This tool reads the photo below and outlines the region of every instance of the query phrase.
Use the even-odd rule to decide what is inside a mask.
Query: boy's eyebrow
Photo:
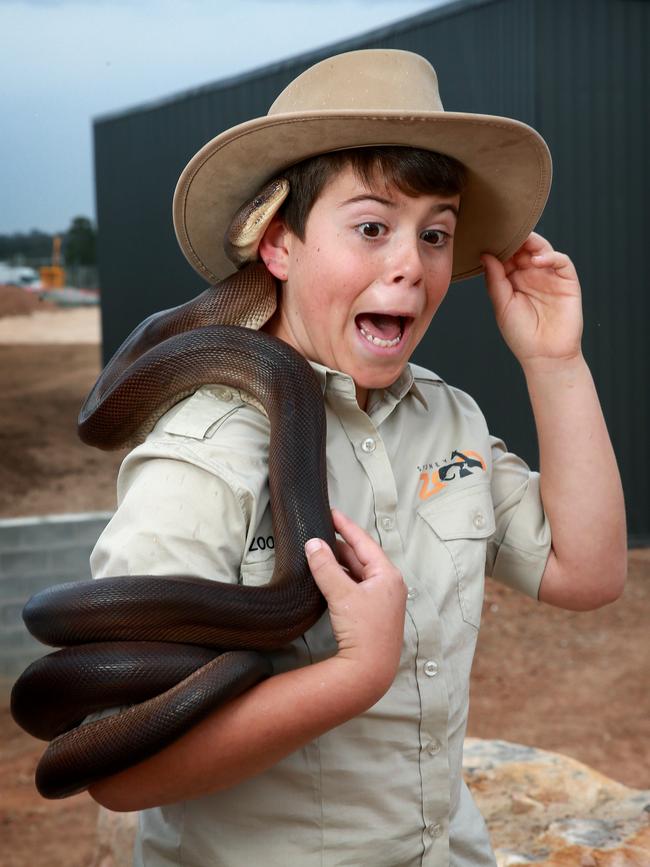
[[[394,201],[369,193],[364,193],[338,203],[340,208],[346,205],[369,200],[375,201],[383,205],[390,207],[398,207]],[[433,205],[431,210],[438,213],[448,210],[452,212],[457,219],[459,212],[457,207],[450,203],[443,202]]]

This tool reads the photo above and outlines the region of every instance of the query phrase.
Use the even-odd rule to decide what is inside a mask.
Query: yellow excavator
[[[39,267],[39,272],[41,283],[43,289],[55,289],[65,287],[65,271],[61,264],[61,237],[57,235],[53,237],[52,250],[52,258],[51,265]]]

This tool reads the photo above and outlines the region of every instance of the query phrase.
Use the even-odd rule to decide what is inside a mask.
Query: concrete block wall
[[[21,615],[22,608],[31,595],[53,584],[90,578],[89,555],[98,537],[111,517],[111,513],[102,512],[0,520],[0,695],[5,699],[13,682],[29,663],[51,650],[31,637],[24,626]]]

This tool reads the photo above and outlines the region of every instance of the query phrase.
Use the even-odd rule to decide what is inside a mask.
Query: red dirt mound
[[[29,292],[17,286],[6,285],[0,284],[0,317],[6,316],[27,315],[37,310],[54,310],[58,308],[51,302],[43,299],[36,293]]]

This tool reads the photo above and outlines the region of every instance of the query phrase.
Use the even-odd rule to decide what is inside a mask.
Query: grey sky
[[[95,218],[92,151],[92,118],[215,80],[344,39],[443,4],[448,0],[0,0],[0,233],[38,229],[53,231],[66,229],[72,217],[81,214]]]

